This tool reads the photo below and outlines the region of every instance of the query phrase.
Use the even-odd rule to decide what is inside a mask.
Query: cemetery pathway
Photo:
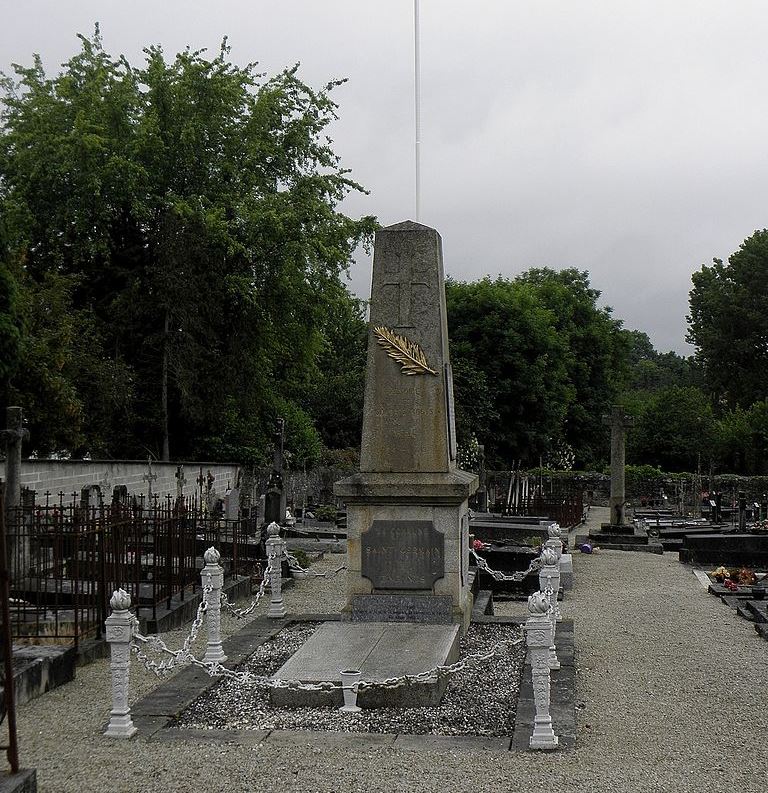
[[[209,793],[251,791],[391,792],[490,791],[682,791],[759,790],[765,787],[768,764],[768,698],[768,645],[748,624],[706,592],[688,567],[680,565],[676,556],[606,551],[574,558],[576,584],[563,605],[564,616],[574,619],[577,654],[577,746],[572,750],[550,754],[481,751],[469,752],[448,741],[429,747],[425,741],[408,750],[371,745],[351,749],[330,739],[322,749],[288,736],[284,742],[242,744],[193,741],[165,743],[138,738],[125,743],[101,737],[109,709],[108,663],[102,660],[80,669],[76,680],[20,708],[19,716],[22,764],[37,767],[40,793],[88,793],[92,791],[205,791]],[[342,601],[343,581],[304,581],[286,593],[286,606],[295,612],[337,609]],[[131,699],[136,701],[157,683],[134,664],[132,668]],[[591,521],[603,521],[608,510],[593,510]],[[330,568],[338,564],[338,556],[323,562]],[[174,634],[168,643],[180,644],[181,634]]]

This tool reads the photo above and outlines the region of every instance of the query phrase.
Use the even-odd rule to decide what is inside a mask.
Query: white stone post
[[[112,704],[109,723],[104,735],[115,738],[131,738],[137,731],[132,721],[128,704],[128,693],[130,650],[133,633],[134,618],[129,610],[131,603],[129,594],[120,588],[115,591],[110,601],[112,612],[105,622],[106,628],[106,639],[110,646],[111,660]]]
[[[549,600],[543,592],[536,592],[528,598],[529,617],[523,627],[529,652],[535,708],[534,729],[529,744],[530,749],[555,749],[558,745],[558,738],[554,733],[550,711],[550,672],[549,655],[553,629],[549,614]]]
[[[267,528],[268,538],[265,543],[269,563],[268,572],[270,580],[271,594],[270,605],[266,617],[279,619],[287,616],[281,590],[282,561],[286,543],[279,535],[280,527],[276,522],[271,522]]]
[[[555,552],[552,548],[544,547],[541,554],[542,567],[539,573],[540,590],[547,599],[549,606],[548,616],[552,625],[551,643],[549,650],[549,664],[551,669],[560,669],[560,664],[556,652],[555,640],[556,624],[558,619],[557,596],[559,589],[559,562]]]
[[[221,593],[223,585],[224,570],[219,564],[221,556],[215,547],[211,547],[203,554],[206,564],[201,573],[201,580],[204,591],[204,597],[208,604],[206,614],[208,630],[208,640],[205,654],[201,660],[205,663],[222,662],[226,661],[227,657],[222,648],[221,628]],[[207,586],[211,587],[210,592],[205,592]]]

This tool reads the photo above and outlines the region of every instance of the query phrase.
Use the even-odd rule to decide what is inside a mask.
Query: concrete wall
[[[148,461],[41,460],[22,460],[21,486],[36,491],[38,502],[44,502],[46,491],[57,497],[61,491],[67,496],[91,485],[99,485],[104,499],[110,500],[114,486],[125,485],[130,494],[147,494],[149,485],[144,478],[148,473]],[[223,497],[229,487],[236,487],[239,466],[235,464],[209,463],[184,463],[184,476],[186,480],[183,491],[186,496],[200,492],[196,481],[202,469],[203,478],[210,472],[214,479],[213,489],[219,497]],[[176,470],[181,463],[152,461],[152,473],[158,476],[152,483],[152,492],[162,497],[169,493],[175,497],[177,490]],[[5,480],[5,462],[0,469]]]

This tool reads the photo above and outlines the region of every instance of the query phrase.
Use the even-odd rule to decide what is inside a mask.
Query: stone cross
[[[624,413],[620,406],[614,405],[610,413],[602,417],[603,424],[611,428],[611,480],[610,505],[610,525],[615,526],[625,526],[624,506],[625,502],[625,434],[627,430],[634,426],[634,419]]]
[[[409,220],[381,229],[376,236],[372,284],[367,368],[361,454],[361,470],[365,472],[447,472],[455,470],[455,436],[452,377],[450,369],[441,239],[437,231]]]
[[[18,514],[21,503],[21,476],[22,442],[29,438],[29,433],[23,426],[23,408],[14,406],[6,408],[6,429],[0,433],[5,444],[6,452],[4,502],[7,551],[10,575],[13,580],[25,571],[26,546],[17,544],[17,540],[23,541],[23,531],[13,531],[15,526],[20,525],[21,518]]]
[[[148,473],[143,476],[142,479],[147,482],[148,492],[148,505],[151,505],[153,495],[152,490],[152,482],[157,479],[157,474],[152,473],[152,461],[151,456],[148,456]]]
[[[177,481],[177,499],[180,500],[183,498],[184,492],[184,487],[186,483],[186,478],[184,474],[184,465],[179,465],[175,473],[175,477]]]

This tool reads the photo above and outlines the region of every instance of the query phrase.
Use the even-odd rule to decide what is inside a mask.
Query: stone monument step
[[[755,618],[753,613],[747,608],[747,603],[743,601],[741,603],[737,603],[736,608],[737,613],[744,619],[751,622],[755,622]]]
[[[624,524],[618,525],[616,524],[602,523],[599,531],[607,534],[614,535],[618,534],[625,535],[634,535],[635,527],[631,524]]]
[[[363,680],[380,681],[407,674],[414,675],[455,661],[459,654],[460,626],[385,622],[328,622],[320,626],[310,638],[274,675],[274,679],[295,680],[310,683],[327,681],[341,683],[341,670],[358,670]],[[435,706],[439,703],[447,685],[447,678],[438,683],[415,684],[396,688],[375,688],[360,692],[357,703],[362,708]],[[307,691],[289,688],[274,688],[270,693],[272,705],[286,707],[316,707],[342,704],[342,691]]]
[[[646,544],[641,544],[622,542],[608,542],[604,541],[598,536],[595,537],[582,535],[575,538],[575,548],[578,549],[581,544],[587,543],[604,550],[617,550],[663,554],[664,550],[662,544],[655,542],[649,542]]]
[[[768,601],[764,600],[749,600],[744,603],[746,607],[752,615],[752,620],[756,622],[768,624]]]
[[[756,631],[763,639],[768,640],[768,624],[762,623],[755,623],[754,626]]]
[[[642,545],[647,544],[649,540],[647,536],[623,534],[611,534],[606,532],[593,530],[589,532],[590,539],[600,543],[601,547],[605,543],[633,544]]]

